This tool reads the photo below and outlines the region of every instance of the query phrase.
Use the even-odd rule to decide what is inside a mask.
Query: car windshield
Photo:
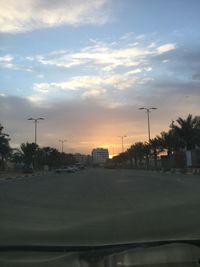
[[[200,32],[200,0],[194,0],[94,0],[0,0],[0,247],[33,246],[94,246],[167,241],[172,240],[200,240]]]

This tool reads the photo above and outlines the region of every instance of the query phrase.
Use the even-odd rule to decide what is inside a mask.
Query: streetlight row
[[[151,138],[150,133],[150,118],[149,113],[150,115],[151,110],[157,110],[157,108],[155,107],[148,108],[144,107],[140,107],[142,108],[139,108],[139,110],[146,110],[147,114],[147,118],[148,132],[148,137],[149,143]],[[30,117],[32,118],[27,119],[30,120],[34,121],[35,125],[35,144],[37,144],[37,124],[39,120],[43,120],[45,119],[41,117],[39,118],[34,118]],[[119,136],[117,137],[121,138],[122,151],[123,154],[124,150],[124,138],[128,136],[125,135],[121,135],[123,136]],[[61,141],[62,149],[62,154],[63,152],[64,143],[68,141],[66,140],[59,140],[60,143]]]
[[[150,118],[149,113],[150,115],[151,110],[157,110],[157,108],[155,107],[148,108],[146,107],[142,107],[138,109],[141,110],[145,110],[147,112],[147,116],[148,132],[148,139],[149,143],[151,139],[150,130]],[[121,136],[117,136],[121,138],[122,152],[123,154],[124,150],[124,138],[128,136],[125,135]]]
[[[32,118],[28,118],[28,120],[34,121],[35,127],[35,144],[37,144],[37,125],[39,120],[46,120],[42,117],[38,118],[34,118],[30,117]],[[59,140],[60,143],[61,141],[62,147],[62,154],[63,152],[64,142],[68,141],[66,140]]]

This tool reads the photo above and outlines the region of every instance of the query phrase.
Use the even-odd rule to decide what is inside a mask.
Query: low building
[[[109,154],[108,149],[102,148],[96,148],[92,150],[92,162],[95,164],[104,164],[109,158]]]
[[[73,155],[75,158],[77,162],[78,163],[84,165],[88,163],[88,155],[80,154],[81,153],[77,153]]]

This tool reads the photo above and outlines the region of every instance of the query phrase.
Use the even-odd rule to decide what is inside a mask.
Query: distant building
[[[92,159],[93,163],[97,163],[101,164],[106,162],[109,158],[109,154],[108,149],[102,148],[96,148],[92,150]]]
[[[84,165],[88,163],[88,155],[84,155],[79,153],[77,153],[73,155],[76,160],[79,164],[83,164]]]

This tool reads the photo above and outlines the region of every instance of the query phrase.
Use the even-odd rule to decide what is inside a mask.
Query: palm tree
[[[77,163],[76,159],[75,158],[72,154],[60,153],[57,149],[50,147],[42,147],[44,148],[40,148],[37,150],[38,166],[41,167],[45,165],[47,165],[51,168],[61,167],[62,166],[73,165]]]
[[[64,165],[64,153],[60,153],[57,149],[53,148],[50,147],[47,155],[47,158],[48,162],[47,160],[48,165],[52,168],[53,167],[59,167],[63,165]]]
[[[10,138],[9,140],[9,135],[3,132],[4,127],[0,124],[0,165],[1,165],[3,169],[4,167],[4,163],[6,159],[10,153],[11,151],[11,149],[9,145]]]
[[[155,169],[157,169],[157,160],[159,153],[163,151],[162,143],[160,138],[158,137],[153,138],[155,139],[150,139],[149,145],[150,147],[150,151],[151,149],[153,153],[154,161]]]
[[[180,117],[176,120],[177,124],[178,125],[174,125],[174,124],[171,126],[172,130],[180,139],[181,147],[190,150],[195,148],[195,146],[200,144],[200,117],[197,116],[193,117],[190,113],[186,119],[184,119]]]
[[[113,157],[112,160],[115,165],[121,165],[128,160],[129,160],[129,156],[128,152],[122,152],[124,153],[120,153],[119,155]]]
[[[133,167],[133,160],[134,158],[135,167],[137,167],[137,159],[134,147],[134,145],[132,145],[127,151],[127,152],[129,159],[131,167]]]
[[[28,166],[31,166],[29,165],[33,164],[34,158],[36,157],[36,153],[38,148],[38,145],[34,143],[30,143],[26,142],[28,143],[22,143],[21,146],[21,151],[22,149],[24,163]]]
[[[17,164],[18,163],[22,163],[23,161],[23,154],[21,150],[17,148],[14,148],[13,150],[12,148],[11,161]]]
[[[135,158],[137,162],[136,167],[138,164],[139,163],[140,168],[142,164],[142,160],[143,161],[145,155],[144,152],[144,143],[142,142],[137,142],[134,144]]]
[[[142,161],[145,160],[146,160],[147,166],[148,168],[148,159],[149,151],[149,147],[147,143],[140,142],[136,142],[135,144],[130,147],[130,149],[128,149],[129,158],[134,159],[135,167],[137,168],[142,166]]]
[[[167,151],[168,158],[170,159],[172,155],[173,152],[179,151],[179,150],[181,146],[181,141],[179,137],[175,131],[171,129],[167,132],[161,132],[160,136],[157,136],[157,137],[160,141],[162,149]]]

